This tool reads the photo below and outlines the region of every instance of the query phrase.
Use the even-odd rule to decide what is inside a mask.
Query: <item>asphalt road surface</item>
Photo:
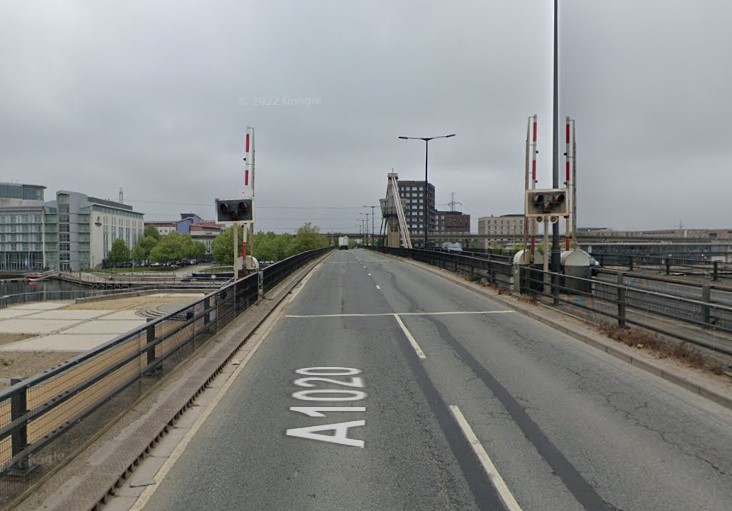
[[[732,510],[732,413],[576,341],[491,300],[415,266],[365,250],[334,252],[319,268],[287,308],[284,315],[234,381],[147,502],[146,510],[413,510],[452,509],[597,510]]]

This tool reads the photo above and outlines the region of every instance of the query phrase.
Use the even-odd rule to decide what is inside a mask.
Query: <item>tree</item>
[[[128,262],[130,259],[130,250],[126,242],[122,239],[118,237],[112,244],[110,251],[108,252],[107,259],[110,263],[115,264]]]
[[[150,253],[150,260],[154,262],[165,263],[181,260],[186,258],[185,247],[185,243],[180,234],[176,232],[172,232],[164,237],[161,237],[159,242],[153,247]]]
[[[132,258],[136,263],[141,263],[150,259],[150,254],[152,250],[157,244],[159,239],[152,236],[148,236],[146,235],[140,240],[134,248],[132,252]]]
[[[260,261],[278,261],[287,257],[293,240],[293,236],[289,234],[284,234],[278,235],[273,232],[260,232],[254,235],[253,249],[253,255]]]
[[[327,237],[319,233],[319,228],[308,222],[298,229],[290,248],[289,255],[292,255],[311,250],[327,247],[329,243]]]
[[[217,262],[223,265],[233,265],[233,227],[229,227],[215,238],[212,243],[212,255]],[[243,240],[243,235],[241,227],[238,227],[239,231],[239,240]],[[241,247],[240,244],[237,248],[237,254],[241,256]]]
[[[153,225],[149,225],[145,227],[143,235],[145,237],[150,237],[156,240],[156,241],[160,239],[161,237],[160,233],[158,229],[158,228]]]

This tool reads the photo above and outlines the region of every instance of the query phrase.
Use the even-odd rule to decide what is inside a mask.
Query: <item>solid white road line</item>
[[[457,311],[435,312],[415,312],[393,313],[355,313],[333,314],[307,315],[286,315],[285,318],[327,318],[350,317],[371,317],[392,316],[396,314],[400,316],[405,316],[460,315],[480,315],[501,314],[512,313],[515,311],[504,310],[500,311]],[[377,284],[377,289],[381,289]]]
[[[458,406],[450,405],[450,410],[460,426],[463,432],[481,463],[491,483],[495,488],[504,504],[509,511],[523,511],[513,496],[505,482],[499,473],[463,415]]]
[[[392,314],[396,320],[409,341],[415,351],[420,359],[425,359],[426,356],[414,338],[411,333],[404,324],[398,314]]]

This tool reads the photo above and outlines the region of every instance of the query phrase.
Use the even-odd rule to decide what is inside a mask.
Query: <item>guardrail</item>
[[[56,456],[41,455],[42,451],[69,431],[84,419],[137,382],[166,372],[179,363],[233,319],[307,262],[326,253],[330,248],[298,254],[221,288],[202,299],[107,342],[99,347],[32,377],[23,380],[0,392],[0,476],[25,477],[39,464],[39,460],[56,459]],[[0,484],[13,484],[5,477]],[[110,420],[108,413],[102,420]],[[11,493],[0,491],[1,496]],[[4,502],[0,496],[0,508]]]
[[[544,297],[547,304],[552,304],[582,319],[595,322],[610,319],[621,325],[632,324],[708,348],[727,355],[732,355],[732,288],[716,284],[685,281],[649,275],[613,271],[601,269],[595,278],[553,274],[536,267],[523,266],[516,268],[502,256],[485,255],[481,257],[458,255],[453,253],[389,248],[379,248],[378,251],[415,260],[467,275],[481,277],[500,287],[536,297]],[[552,281],[557,288],[552,289]]]

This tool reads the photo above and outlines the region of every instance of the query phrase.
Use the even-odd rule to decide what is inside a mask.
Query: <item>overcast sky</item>
[[[421,137],[455,133],[457,137],[430,142],[430,181],[437,186],[437,204],[449,203],[452,191],[477,230],[477,217],[522,212],[526,125],[529,115],[539,115],[539,186],[551,186],[552,0],[399,1],[291,0],[170,0],[166,1],[0,0],[0,181],[45,185],[47,201],[61,188],[115,201],[122,187],[125,200],[151,220],[176,219],[182,211],[213,219],[215,197],[236,197],[243,188],[243,136],[246,126],[256,127],[257,173],[257,230],[291,231],[309,220],[324,230],[358,230],[359,219],[385,195],[387,173],[393,167],[402,179],[424,179],[424,142],[398,140],[399,135]],[[732,228],[732,3],[728,0],[560,0],[560,115],[577,119],[579,225],[618,228]]]

